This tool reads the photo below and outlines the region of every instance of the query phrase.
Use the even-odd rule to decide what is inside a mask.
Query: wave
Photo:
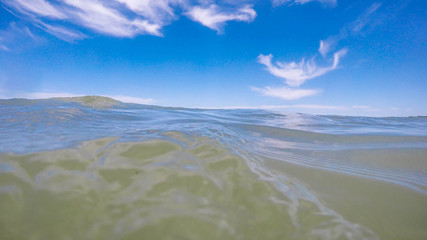
[[[2,194],[8,198],[1,198],[1,206],[10,206],[15,202],[20,204],[8,209],[1,207],[4,229],[3,236],[22,238],[32,228],[32,234],[44,235],[48,231],[54,239],[63,236],[75,236],[75,229],[80,225],[75,222],[85,219],[90,219],[90,225],[80,228],[77,237],[85,239],[105,239],[109,237],[116,239],[132,239],[142,235],[148,238],[175,238],[181,236],[187,239],[262,239],[378,239],[373,232],[359,225],[349,222],[333,211],[324,206],[313,196],[304,192],[298,184],[288,179],[279,181],[264,169],[262,173],[247,164],[246,159],[222,147],[220,143],[204,137],[186,137],[177,132],[166,133],[172,140],[153,140],[138,142],[118,142],[116,138],[106,138],[85,142],[76,149],[67,149],[24,155],[4,154],[0,156],[2,160]],[[37,201],[38,208],[50,208],[50,215],[46,216],[39,209],[23,212],[19,209],[31,207],[32,201]],[[292,194],[284,194],[274,187],[278,184]],[[12,223],[7,217],[18,216],[19,220]],[[66,223],[54,222],[56,219],[67,219]],[[35,213],[39,221],[32,219]],[[56,228],[50,227],[54,223]]]
[[[425,214],[424,205],[427,192],[427,119],[422,117],[398,118],[378,118],[293,114],[260,110],[214,110],[175,108],[123,103],[110,98],[94,96],[37,100],[20,99],[0,100],[0,213],[0,236],[8,238],[26,238],[26,232],[31,232],[35,239],[52,238],[105,239],[136,239],[143,234],[146,238],[179,239],[389,239],[397,237],[421,238],[427,235],[423,227],[410,228],[423,221]],[[382,207],[393,215],[395,231],[379,227],[378,223],[386,224],[386,213],[376,211]],[[370,209],[365,213],[358,204],[368,201],[373,192],[382,192],[363,208]],[[398,206],[405,202],[412,202],[403,213]],[[398,195],[401,200],[391,201],[382,197]],[[59,227],[51,230],[52,223]]]

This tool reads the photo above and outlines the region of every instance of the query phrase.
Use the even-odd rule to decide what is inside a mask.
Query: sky
[[[427,1],[420,0],[230,0],[0,0],[0,98],[42,98],[93,95],[109,96],[122,101],[153,105],[196,108],[248,108],[319,114],[375,116],[400,116],[427,115]]]

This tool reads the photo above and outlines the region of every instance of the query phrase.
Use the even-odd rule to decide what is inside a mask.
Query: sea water
[[[243,239],[386,239],[427,239],[427,117],[383,118],[335,116],[320,116],[274,112],[262,110],[214,110],[171,108],[122,103],[105,97],[83,97],[41,100],[13,99],[0,101],[0,239]]]

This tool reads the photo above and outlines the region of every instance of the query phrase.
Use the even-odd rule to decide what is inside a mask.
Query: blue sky
[[[98,95],[110,96],[123,101],[168,106],[212,108],[257,108],[318,114],[385,116],[427,115],[427,17],[427,3],[423,0],[368,1],[364,0],[155,0],[0,0],[0,98],[45,98],[59,96]]]

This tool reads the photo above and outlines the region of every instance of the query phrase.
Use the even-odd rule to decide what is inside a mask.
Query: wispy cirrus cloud
[[[332,45],[331,47],[331,42],[321,40],[320,43],[319,48],[318,50],[320,54],[324,57],[330,52]]]
[[[17,11],[23,14],[33,16],[40,16],[52,18],[57,19],[62,19],[67,18],[67,15],[62,12],[58,7],[45,0],[2,0],[3,3]]]
[[[125,4],[127,8],[136,13],[147,18],[154,22],[164,22],[168,18],[175,16],[175,11],[174,7],[181,5],[185,1],[181,0],[143,0],[145,1],[138,0],[116,0],[119,2]]]
[[[86,35],[78,31],[69,29],[61,26],[57,26],[48,24],[43,22],[39,22],[38,25],[40,28],[61,40],[68,42],[74,42],[75,40],[79,40],[84,38],[87,36]]]
[[[276,63],[272,63],[273,56],[272,54],[266,55],[259,55],[258,62],[266,66],[267,71],[269,71],[273,75],[285,79],[285,83],[292,87],[298,87],[303,84],[306,80],[321,76],[328,72],[336,69],[338,65],[341,58],[347,53],[347,49],[343,49],[333,54],[333,62],[331,66],[321,67],[316,64],[315,57],[313,57],[308,60],[303,59],[299,62],[282,62],[276,61]]]
[[[337,2],[337,0],[272,0],[273,5],[276,6],[288,4],[305,4],[311,2],[319,2],[323,4],[332,5],[330,6],[335,6]]]
[[[187,15],[193,20],[200,23],[205,26],[214,30],[220,32],[220,28],[228,21],[239,21],[250,22],[254,20],[256,16],[256,13],[252,6],[248,5],[239,8],[235,11],[226,11],[221,9],[218,5],[213,4],[206,7],[195,6],[187,12]]]
[[[300,89],[298,88],[308,80],[314,78],[321,76],[337,68],[341,58],[346,55],[348,49],[344,48],[334,53],[332,64],[328,66],[319,66],[316,62],[316,55],[307,60],[303,59],[299,62],[281,62],[279,61],[273,62],[273,54],[266,55],[260,54],[258,57],[258,62],[266,66],[266,70],[271,74],[277,77],[282,78],[287,86],[279,87],[271,87],[269,86],[262,88],[251,87],[252,90],[260,93],[265,96],[275,97],[287,100],[294,100],[310,96],[316,95],[322,91],[318,89]],[[326,47],[321,44],[320,49]]]
[[[251,87],[252,90],[260,93],[265,96],[276,97],[286,100],[293,100],[301,98],[315,95],[321,92],[320,90],[312,89],[295,89],[287,87],[272,87],[266,86],[268,87],[262,88]]]
[[[159,30],[162,26],[158,24],[147,21],[149,20],[137,18],[131,19],[113,8],[97,0],[65,0],[65,3],[75,8],[69,12],[76,23],[83,26],[101,33],[118,37],[132,37],[139,34],[161,35]]]
[[[365,12],[361,15],[353,22],[349,25],[349,28],[352,33],[358,33],[366,26],[370,23],[372,22],[373,14],[381,7],[383,3],[375,2],[368,8],[367,8]]]
[[[36,43],[42,40],[34,34],[27,26],[13,22],[11,22],[6,29],[0,31],[0,51],[5,51],[10,52],[23,49],[27,47],[28,43],[28,39],[32,39]]]
[[[0,44],[0,49],[4,51],[11,51],[10,48],[9,48],[6,46],[2,44]]]
[[[372,24],[378,9],[384,4],[382,3],[375,2],[368,7],[356,20],[344,26],[337,35],[331,36],[325,40],[321,40],[319,50],[322,56],[326,56],[329,52],[333,50],[338,43],[342,40],[354,35],[360,34],[361,31],[369,25]]]
[[[278,97],[287,100],[297,99],[318,94],[321,90],[305,89],[298,89],[298,87],[305,83],[307,80],[321,76],[337,68],[341,58],[346,55],[348,49],[344,48],[333,53],[333,61],[331,65],[327,66],[319,66],[316,62],[316,55],[307,60],[303,59],[298,62],[281,62],[279,61],[273,62],[273,54],[265,55],[262,54],[258,56],[258,62],[266,66],[266,70],[273,75],[284,79],[287,86],[283,87],[272,87],[256,88],[252,87],[252,90],[259,92],[265,96]],[[372,4],[354,21],[342,28],[339,34],[320,41],[318,51],[323,58],[327,58],[331,52],[335,49],[338,42],[352,35],[358,34],[370,24],[375,25],[372,21],[376,13],[383,3],[375,3]],[[273,5],[292,4],[302,4],[314,1],[315,0],[273,0]],[[327,4],[336,4],[336,1],[320,0],[318,1]]]
[[[0,0],[5,8],[47,32],[63,40],[70,41],[83,38],[92,31],[98,33],[118,37],[134,37],[138,35],[149,35],[162,36],[162,28],[178,18],[182,14],[203,25],[219,32],[226,22],[233,21],[239,21],[248,22],[253,21],[256,16],[256,12],[249,4],[251,0],[217,2],[212,0],[113,0],[109,1],[93,0]],[[80,32],[82,28],[87,30],[86,34]]]
[[[369,110],[373,108],[371,106],[359,105],[355,105],[357,106],[352,106],[353,109],[360,109]]]

